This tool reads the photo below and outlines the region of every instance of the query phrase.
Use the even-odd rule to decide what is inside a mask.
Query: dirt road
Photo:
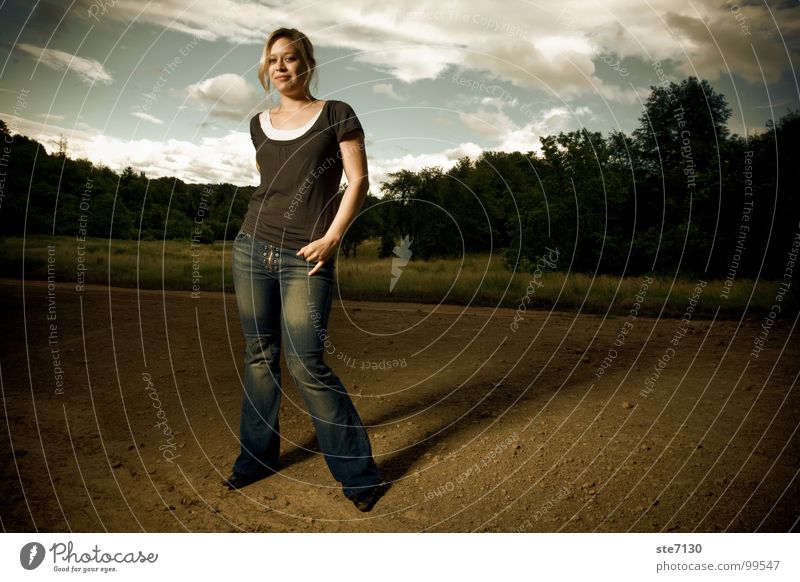
[[[514,327],[514,311],[413,304],[334,302],[328,361],[343,380],[368,428],[378,464],[394,485],[371,513],[361,514],[342,495],[318,451],[311,424],[287,372],[281,420],[283,471],[241,491],[229,492],[220,485],[237,454],[243,341],[233,294],[143,291],[88,286],[80,293],[71,285],[1,280],[3,425],[2,524],[4,531],[448,531],[681,531],[790,531],[800,516],[798,346],[794,317],[769,326],[762,352],[753,357],[754,340],[764,333],[762,317],[735,321],[693,320],[686,328],[679,320],[598,316],[556,312],[526,312]]]

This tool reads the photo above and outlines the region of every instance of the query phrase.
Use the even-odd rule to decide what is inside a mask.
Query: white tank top
[[[287,130],[274,128],[271,123],[270,117],[268,111],[261,112],[260,117],[260,122],[262,129],[267,137],[274,140],[290,140],[301,136],[307,132],[316,121],[321,114],[324,107],[319,110],[317,114],[301,127]]]

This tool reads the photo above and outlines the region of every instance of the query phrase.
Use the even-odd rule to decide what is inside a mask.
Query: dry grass
[[[357,258],[338,257],[339,292],[346,299],[461,304],[518,308],[526,296],[526,308],[579,310],[594,313],[626,314],[633,305],[644,277],[591,276],[586,274],[543,271],[537,285],[531,285],[531,273],[512,273],[504,267],[502,253],[470,254],[462,260],[448,259],[409,262],[402,270],[391,292],[392,258],[377,259],[374,242],[362,246]],[[85,283],[154,289],[191,290],[194,270],[200,273],[199,287],[203,291],[233,290],[230,269],[231,242],[192,246],[189,241],[132,241],[91,239],[81,243],[70,237],[5,238],[0,253],[3,276],[12,278],[47,279],[49,254],[58,280],[76,283],[79,252],[84,251]],[[707,281],[695,313],[710,316],[719,308],[722,317],[739,317],[746,306],[750,316],[766,313],[775,301],[777,282],[739,279],[735,282],[728,299],[720,299],[721,280]],[[638,314],[682,316],[697,284],[696,280],[655,277]],[[793,293],[784,299],[783,314],[791,313],[798,305]],[[48,244],[54,244],[55,252],[48,251]]]

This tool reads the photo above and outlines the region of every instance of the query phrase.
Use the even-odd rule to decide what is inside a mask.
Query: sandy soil
[[[797,335],[794,318],[775,322],[757,359],[750,354],[764,318],[735,321],[693,321],[682,336],[680,320],[597,316],[557,312],[527,312],[513,331],[514,311],[430,305],[336,302],[330,328],[333,343],[328,361],[345,382],[368,429],[378,464],[394,485],[371,513],[361,514],[342,495],[318,451],[310,421],[287,374],[281,420],[283,431],[282,472],[240,491],[228,492],[221,485],[237,453],[243,341],[233,294],[143,291],[88,286],[82,293],[63,283],[49,291],[45,282],[1,281],[3,419],[2,524],[3,531],[532,531],[788,531],[796,527],[800,509]]]

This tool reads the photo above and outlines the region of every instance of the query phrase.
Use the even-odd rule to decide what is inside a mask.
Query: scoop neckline
[[[274,139],[269,137],[264,131],[262,127],[260,117],[261,113],[257,114],[255,118],[258,129],[266,139],[274,143],[292,143],[302,139],[307,136],[307,134],[313,130],[315,126],[319,123],[323,116],[322,114],[331,102],[331,100],[326,100],[312,125],[301,135],[290,139]],[[277,128],[273,128],[279,131],[293,131],[291,130],[281,130]],[[271,120],[268,119],[271,127]],[[300,129],[299,127],[294,129]]]

